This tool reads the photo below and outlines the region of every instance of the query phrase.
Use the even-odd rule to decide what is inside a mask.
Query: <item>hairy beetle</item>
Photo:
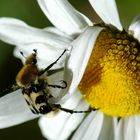
[[[67,82],[62,80],[63,84],[63,86],[61,85],[53,85],[48,83],[47,78],[47,74],[45,73],[49,72],[50,68],[52,68],[54,64],[56,64],[61,57],[63,56],[66,51],[65,49],[60,56],[52,63],[49,66],[42,70],[39,69],[37,65],[37,57],[36,59],[37,54],[37,50],[34,49],[32,54],[27,57],[25,63],[19,72],[16,77],[16,84],[14,84],[9,90],[9,88],[2,93],[1,92],[0,97],[10,93],[12,91],[16,91],[14,90],[21,89],[22,91],[22,93],[31,111],[35,114],[45,114],[49,112],[54,111],[57,109],[63,110],[63,111],[71,113],[83,113],[90,112],[93,110],[97,110],[95,109],[90,109],[86,111],[76,111],[61,107],[60,104],[56,104],[48,102],[48,98],[49,100],[52,96],[49,92],[49,87],[65,89],[67,86]],[[23,56],[24,56],[22,52],[20,52]]]

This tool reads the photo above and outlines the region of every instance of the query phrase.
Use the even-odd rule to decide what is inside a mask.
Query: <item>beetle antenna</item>
[[[34,53],[37,54],[37,49],[33,49]]]
[[[25,59],[28,57],[25,57],[23,52],[21,50],[20,53]]]
[[[51,68],[53,67],[53,64],[54,66],[65,53],[66,53],[67,49],[65,49],[62,53],[56,60],[43,70],[39,73],[39,76],[43,74]]]

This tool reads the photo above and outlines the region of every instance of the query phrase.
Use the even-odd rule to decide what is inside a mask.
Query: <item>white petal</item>
[[[59,85],[64,86],[63,81],[62,83],[63,78],[63,74],[64,74],[63,70],[58,72],[57,72],[49,76],[48,77],[48,83],[52,85]],[[51,88],[50,86],[49,91],[50,89],[50,94],[57,99],[57,98],[62,97],[61,95],[62,93],[60,92],[64,90],[60,88]],[[52,101],[51,102],[52,104]]]
[[[65,74],[65,77],[66,81],[68,80],[66,76],[72,73],[71,76],[73,76],[72,79],[73,77],[72,82],[69,91],[71,93],[76,89],[82,77],[88,61],[93,48],[97,37],[98,37],[98,35],[102,29],[103,28],[95,27],[90,27],[72,43],[72,49],[70,57],[67,64],[67,70]]]
[[[38,117],[38,115],[34,115],[29,109],[24,99],[20,90],[19,90],[17,91],[16,91],[5,96],[1,98],[0,99],[0,128],[4,128],[19,124],[30,120]]]
[[[122,118],[119,123],[118,127],[117,127],[115,135],[115,140],[139,140],[140,138],[140,116],[131,116],[133,117]]]
[[[67,68],[67,64],[69,59],[69,55],[70,51],[68,51],[68,52],[65,59],[64,67],[63,76],[63,80],[67,82],[67,87],[65,89],[61,90],[61,96],[59,98],[58,104],[59,102],[60,104],[64,102],[73,95],[69,94],[69,89],[71,85],[73,74],[71,70]]]
[[[115,119],[112,118],[114,117],[106,116],[105,114],[104,119],[101,131],[100,130],[100,134],[98,140],[113,140],[114,138],[114,131],[115,125],[117,120]]]
[[[115,0],[89,0],[92,6],[96,12],[106,24],[110,24],[114,26],[120,30],[122,30],[123,29],[120,21],[116,5]]]
[[[140,41],[140,15],[136,16],[138,17],[135,17],[131,24],[129,28],[129,33],[134,36],[134,37]]]
[[[43,116],[39,121],[39,125],[41,128],[42,132],[44,136],[45,137],[51,140],[66,140],[70,135],[77,127],[79,124],[83,119],[85,115],[86,114],[72,114],[72,115],[68,113],[62,111],[60,112],[54,116],[49,117],[47,116]],[[80,94],[76,93],[75,93],[72,98],[71,98],[62,106],[69,109],[80,110],[87,110],[88,107],[86,103],[81,100],[81,98]]]
[[[49,44],[53,46],[57,46],[61,48],[62,46],[71,41],[70,38],[63,37],[59,36],[53,32],[47,32],[45,28],[45,30],[41,29],[34,28],[29,26],[23,22],[19,20],[11,18],[0,18],[0,39],[8,43],[15,45],[27,45],[32,43],[36,43]]]
[[[53,24],[60,30],[68,34],[76,34],[81,32],[86,26],[91,25],[92,25],[91,21],[86,17],[74,9],[74,7],[66,0],[38,0],[38,2],[41,8],[45,14],[52,23]]]
[[[67,47],[70,47],[67,44],[62,47],[64,48],[59,48],[45,44],[41,43],[34,43],[30,44],[25,46],[26,45],[19,45],[14,51],[14,56],[15,56],[21,59],[24,64],[25,60],[25,59],[20,53],[21,50],[23,52],[25,56],[29,56],[33,51],[33,49],[37,49],[37,58],[38,62],[37,63],[39,68],[45,68],[56,60]],[[65,61],[65,55],[63,55],[58,62],[59,63],[57,63],[52,67],[54,68],[58,68],[63,66],[63,62]]]
[[[53,33],[59,36],[61,36],[70,40],[73,40],[72,36],[68,35],[63,32],[62,32],[56,28],[54,27],[47,27],[43,29],[46,30],[48,32]]]
[[[99,136],[102,126],[104,117],[102,113],[98,112],[93,112],[89,114],[82,123],[77,130],[72,138],[72,140],[97,140]]]
[[[138,115],[136,116],[135,117],[135,129],[134,127],[135,131],[135,133],[136,137],[135,135],[136,140],[140,140],[140,116]]]

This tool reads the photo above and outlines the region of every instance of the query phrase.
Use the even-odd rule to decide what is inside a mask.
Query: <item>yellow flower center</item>
[[[129,35],[125,32],[120,32],[114,31],[110,29],[104,29],[99,35],[96,41],[95,46],[92,53],[83,77],[79,85],[79,88],[84,97],[91,107],[95,107],[99,109],[106,114],[113,116],[118,116],[123,117],[136,114],[140,114],[140,45],[136,39]]]

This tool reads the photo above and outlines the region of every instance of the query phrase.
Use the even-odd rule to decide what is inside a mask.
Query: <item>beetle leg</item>
[[[65,89],[67,86],[67,82],[62,80],[62,81],[64,84],[64,86],[56,85],[54,85],[48,84],[49,87],[58,88]]]

